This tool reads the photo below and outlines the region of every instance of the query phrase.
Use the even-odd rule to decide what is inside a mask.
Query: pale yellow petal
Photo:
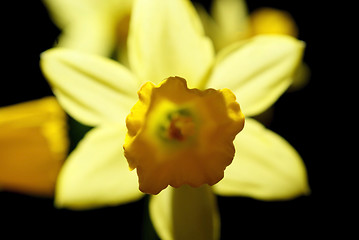
[[[53,20],[59,27],[62,31],[60,35],[56,46],[69,48],[105,56],[111,56],[116,48],[119,31],[119,25],[123,18],[127,18],[130,14],[133,0],[108,0],[104,1],[92,0],[44,0],[44,3],[48,10]]]
[[[224,32],[229,33],[234,33],[246,30],[248,22],[248,12],[246,4],[244,0],[214,0],[212,7],[212,14],[214,19],[217,23],[223,30]]]
[[[150,215],[153,224],[160,238],[164,240],[169,240],[173,239],[178,240],[184,239],[185,240],[189,239],[204,240],[219,239],[220,231],[220,219],[215,196],[208,185],[204,185],[198,188],[193,188],[185,185],[177,189],[170,187],[158,194],[151,197],[149,205]]]
[[[157,84],[166,78],[173,76],[179,76],[185,78],[188,82],[190,87],[195,87],[203,78],[211,66],[213,59],[213,48],[209,39],[204,36],[204,32],[198,16],[195,10],[189,1],[185,0],[168,0],[164,1],[160,0],[138,0],[134,5],[133,14],[131,19],[128,44],[129,48],[129,56],[130,64],[134,72],[140,77],[141,81],[151,81]]]
[[[62,47],[69,48],[86,52],[106,56],[110,56],[113,52],[115,48],[116,41],[116,30],[117,24],[115,16],[109,15],[109,13],[96,12],[87,16],[84,16],[72,22],[65,27],[59,37],[56,47]]]
[[[70,155],[60,172],[58,179],[56,190],[55,201],[56,206],[74,209],[85,209],[113,205],[123,204],[140,199],[143,195],[138,189],[138,182],[136,173],[129,170],[127,162],[124,156],[122,147],[126,132],[124,125],[108,125],[95,128],[86,134],[84,138]]]
[[[246,4],[244,0],[214,0],[212,6],[211,12],[215,22],[218,26],[218,31],[216,35],[213,35],[214,42],[217,50],[222,48],[229,44],[244,38],[247,33],[249,25],[248,20],[248,12]]]
[[[42,1],[48,10],[52,19],[60,28],[64,28],[82,18],[87,17],[89,18],[92,14],[101,13],[105,13],[107,12],[110,16],[115,14],[120,15],[124,12],[128,12],[131,7],[133,0],[75,0],[42,0]]]
[[[225,196],[247,196],[262,200],[286,200],[310,193],[307,177],[305,165],[297,152],[288,142],[278,135],[262,126],[260,123],[252,119],[248,118],[244,129],[236,138],[234,142],[236,149],[236,155],[231,165],[226,169],[224,177],[219,183],[213,186],[215,193]]]
[[[288,87],[292,82],[293,76],[297,67],[301,60],[304,48],[304,43],[291,37],[282,35],[260,35],[234,46],[231,46],[221,52],[216,65],[210,77],[207,87],[220,88],[229,88],[235,93],[243,111],[246,116],[250,116],[258,114],[269,108]]]
[[[105,122],[117,122],[124,123],[127,114],[132,106],[135,102],[138,85],[137,81],[128,70],[117,62],[101,57],[78,52],[73,50],[55,48],[47,51],[41,55],[41,67],[44,74],[52,86],[54,92],[60,103],[68,113],[81,122],[88,125],[95,125]]]
[[[53,21],[61,28],[66,27],[70,23],[81,17],[86,14],[93,12],[93,1],[85,0],[75,0],[77,1],[69,0],[41,0],[46,7]]]

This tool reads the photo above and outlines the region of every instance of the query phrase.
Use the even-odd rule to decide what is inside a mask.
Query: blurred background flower
[[[5,190],[40,196],[53,197],[57,175],[67,155],[68,145],[67,125],[65,113],[59,105],[54,97],[48,97],[38,100],[34,100],[10,106],[0,108],[0,188]]]

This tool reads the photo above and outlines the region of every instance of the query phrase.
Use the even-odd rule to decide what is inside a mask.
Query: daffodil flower
[[[30,101],[0,108],[0,188],[7,190],[28,194],[52,197],[54,193],[56,179],[59,171],[67,155],[68,143],[66,121],[66,117],[65,113],[59,105],[54,97],[47,97],[42,99]]]
[[[223,196],[248,196],[265,200],[289,199],[309,192],[305,167],[298,153],[282,138],[249,117],[258,114],[272,105],[291,83],[293,71],[300,62],[304,46],[302,42],[288,36],[264,35],[253,38],[224,50],[215,56],[213,45],[205,35],[197,13],[188,0],[137,0],[134,6],[129,30],[128,49],[130,69],[107,58],[61,48],[48,50],[41,57],[41,68],[50,82],[59,101],[69,114],[86,125],[94,126],[70,155],[59,175],[55,202],[57,206],[81,209],[125,203],[139,199],[144,195],[139,189],[159,194],[151,196],[149,206],[151,219],[161,239],[178,239],[191,237],[197,239],[217,239],[219,235],[219,215],[214,193]],[[214,164],[209,156],[208,163],[213,169],[206,170],[203,158],[194,163],[184,160],[182,166],[178,155],[194,160],[197,151],[201,151],[201,156],[207,157],[213,153]],[[242,126],[243,117],[242,112],[246,115],[245,127],[234,139],[235,154],[233,160],[229,160],[233,154],[231,142]],[[213,119],[223,119],[221,133]],[[170,163],[169,154],[173,150],[174,167]],[[191,152],[192,143],[200,144]],[[129,170],[137,167],[138,179],[134,171]],[[129,164],[125,160],[124,145]],[[204,137],[209,129],[209,139]],[[151,186],[146,186],[147,181],[152,181]],[[201,97],[212,94],[209,99]],[[188,170],[188,175],[179,172]],[[211,118],[219,112],[223,114]],[[139,89],[139,101],[136,93]],[[164,171],[172,173],[172,177]],[[165,188],[168,184],[174,186]]]

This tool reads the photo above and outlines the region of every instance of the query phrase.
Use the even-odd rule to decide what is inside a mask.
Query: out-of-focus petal
[[[217,34],[212,36],[217,50],[220,49],[237,40],[242,39],[247,35],[248,27],[248,12],[246,4],[244,0],[214,0],[212,7],[212,15],[215,21],[218,26],[218,30]]]
[[[204,185],[198,188],[193,188],[185,185],[177,189],[169,187],[158,195],[151,197],[149,207],[151,220],[160,238],[168,240],[173,239],[179,240],[196,239],[210,240],[211,239],[219,239],[220,227],[220,219],[215,196],[208,185]]]
[[[207,87],[220,88],[229,88],[235,93],[243,111],[246,116],[250,116],[258,114],[269,108],[288,87],[292,83],[293,75],[301,59],[304,47],[304,43],[291,37],[282,35],[260,35],[236,45],[225,49],[220,54],[216,65],[208,81]]]
[[[188,82],[190,87],[196,87],[204,77],[212,64],[214,51],[210,40],[205,35],[199,18],[195,10],[189,1],[185,0],[168,0],[164,1],[160,0],[139,0],[134,4],[133,14],[131,19],[128,43],[130,64],[133,70],[139,77],[142,82],[151,81],[157,84],[166,78],[173,76],[179,76],[185,78]]]
[[[70,24],[64,28],[58,40],[56,47],[62,47],[105,56],[110,56],[114,50],[116,42],[116,27],[117,23],[114,18],[106,13],[97,12],[87,17],[80,18]]]
[[[197,11],[199,17],[201,21],[205,32],[207,36],[209,36],[213,42],[213,43],[216,47],[216,37],[220,38],[222,36],[218,36],[220,29],[218,25],[214,20],[209,14],[205,8],[205,7],[199,4],[196,4],[195,7]]]
[[[123,19],[128,17],[130,14],[133,0],[108,0],[104,1],[92,0],[43,0],[53,20],[62,31],[56,46],[69,48],[106,56],[111,56],[118,43],[116,40],[119,28],[119,24],[123,23]]]
[[[53,197],[57,175],[67,154],[68,146],[68,140],[65,113],[57,102],[54,97],[48,97],[41,99],[18,104],[6,107],[0,109],[0,187],[4,189],[29,194],[33,194]]]
[[[246,4],[244,0],[214,0],[212,7],[212,14],[214,19],[221,28],[226,32],[230,33],[234,33],[240,31],[245,31],[247,27],[248,10]]]
[[[90,130],[74,151],[70,155],[66,161],[59,175],[56,189],[55,200],[55,204],[59,207],[63,207],[75,209],[84,209],[110,205],[124,204],[141,198],[143,195],[138,189],[137,175],[129,170],[127,162],[124,156],[122,147],[126,132],[124,125],[110,125],[98,127]]]
[[[55,48],[44,52],[41,56],[41,66],[43,72],[51,84],[54,92],[60,103],[68,113],[81,122],[88,125],[93,126],[105,122],[117,122],[124,123],[125,118],[135,101],[138,86],[138,82],[128,70],[117,62],[98,56],[83,53],[72,50]]]
[[[82,18],[89,18],[92,14],[101,13],[106,13],[113,15],[117,14],[119,16],[125,12],[128,12],[132,5],[133,0],[107,0],[103,1],[95,0],[75,0],[77,1],[69,0],[42,0],[44,4],[47,8],[53,20],[60,28],[64,28]]]
[[[42,1],[48,10],[53,21],[61,28],[65,27],[72,22],[81,17],[93,11],[92,1],[86,0],[79,0],[75,1],[71,0],[42,0]]]
[[[298,36],[298,29],[294,20],[288,12],[272,8],[260,8],[252,12],[250,16],[251,34],[253,35],[266,34],[284,34],[296,37]]]
[[[288,91],[296,91],[300,90],[306,86],[309,82],[311,75],[311,71],[309,67],[306,63],[303,62],[297,69],[295,73],[293,78],[293,82],[291,86],[289,87]]]
[[[213,186],[214,193],[225,196],[247,196],[262,200],[284,200],[293,198],[310,192],[308,184],[305,166],[301,158],[292,146],[280,136],[265,128],[258,122],[252,119],[246,119],[246,125],[242,133],[237,136],[234,142],[236,149],[236,155],[231,165],[226,169],[224,177],[219,183]]]

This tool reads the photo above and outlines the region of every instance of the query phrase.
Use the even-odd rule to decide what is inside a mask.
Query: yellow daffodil
[[[32,194],[44,196],[53,196],[54,192],[56,179],[59,171],[67,154],[68,144],[66,122],[66,115],[53,96],[1,108],[0,109],[0,188],[5,190],[16,191],[28,194]]]
[[[125,203],[141,198],[143,194],[140,190],[158,195],[151,195],[149,206],[151,219],[161,239],[218,239],[220,229],[220,221],[214,193],[224,196],[248,196],[264,200],[290,199],[309,192],[305,167],[298,153],[282,138],[249,117],[264,111],[275,102],[291,83],[293,73],[301,59],[304,44],[292,37],[275,35],[261,35],[223,50],[215,56],[213,45],[205,35],[197,13],[188,0],[137,0],[134,5],[129,32],[128,44],[129,68],[107,58],[67,49],[56,48],[47,51],[41,55],[41,67],[59,101],[69,114],[84,124],[94,126],[69,156],[58,178],[55,201],[57,206],[81,209]],[[242,112],[247,116],[244,129],[236,136],[243,127],[244,121]],[[137,169],[138,179],[134,171],[129,171],[128,167]]]
[[[54,22],[62,31],[57,43],[57,47],[63,47],[70,48],[106,56],[110,56],[118,49],[118,56],[122,59],[126,58],[126,45],[128,32],[128,28],[133,0],[48,0],[42,0],[47,8]]]

